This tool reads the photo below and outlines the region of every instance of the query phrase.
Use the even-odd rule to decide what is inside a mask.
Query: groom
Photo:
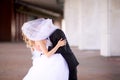
[[[73,53],[72,50],[71,50],[65,35],[63,31],[61,29],[57,29],[49,36],[51,37],[49,37],[53,45],[52,47],[49,47],[49,51],[50,50],[55,47],[55,46],[57,43],[61,38],[66,40],[66,45],[62,47],[61,47],[55,52],[57,53],[61,53],[62,57],[63,56],[67,63],[69,68],[69,80],[77,80],[77,66],[79,63]]]

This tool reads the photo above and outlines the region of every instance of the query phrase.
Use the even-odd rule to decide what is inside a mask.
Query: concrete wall
[[[70,45],[77,46],[82,50],[94,50],[96,49],[101,50],[101,55],[104,56],[120,56],[120,40],[119,36],[120,32],[120,4],[120,0],[75,0],[77,1],[71,0],[66,0],[65,5],[65,25],[65,32],[70,43]]]

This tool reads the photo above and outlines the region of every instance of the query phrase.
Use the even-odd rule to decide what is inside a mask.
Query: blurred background
[[[21,80],[27,72],[31,65],[32,60],[31,59],[32,54],[31,56],[29,49],[27,49],[22,39],[21,32],[21,28],[24,22],[35,19],[40,18],[49,18],[53,19],[54,24],[64,31],[66,35],[70,45],[75,55],[79,61],[80,65],[78,67],[78,80],[120,80],[120,36],[119,38],[120,30],[120,0],[1,0],[0,3],[0,57],[0,80]]]

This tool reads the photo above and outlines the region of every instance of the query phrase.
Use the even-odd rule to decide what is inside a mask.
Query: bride
[[[23,79],[24,80],[68,80],[69,76],[69,71],[68,66],[65,60],[62,56],[61,53],[55,53],[59,48],[64,46],[65,44],[66,46],[66,40],[64,40],[60,39],[57,44],[52,50],[48,51],[48,47],[51,46],[52,46],[52,44],[49,38],[48,38],[50,34],[51,34],[58,28],[52,24],[52,20],[50,19],[37,19],[35,20],[26,22],[22,27],[23,39],[27,44],[28,47],[31,48],[32,53],[33,55],[32,60],[33,58],[33,63],[32,67],[31,67],[26,75]]]

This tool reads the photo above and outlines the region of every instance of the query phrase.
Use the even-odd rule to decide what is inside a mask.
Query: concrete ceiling
[[[52,11],[60,14],[63,14],[63,10],[64,0],[19,0],[17,1],[21,1],[35,6],[38,7]]]
[[[50,8],[55,10],[59,10],[60,8],[57,3],[56,0],[20,0],[23,1],[36,5],[46,8]]]

